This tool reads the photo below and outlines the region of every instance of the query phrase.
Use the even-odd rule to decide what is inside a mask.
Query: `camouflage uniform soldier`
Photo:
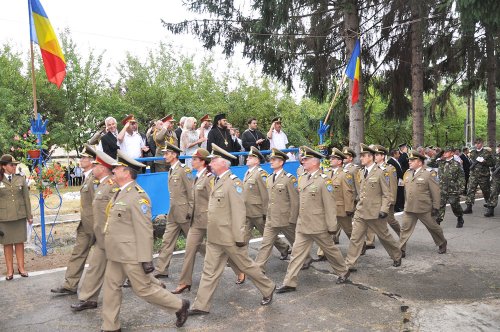
[[[483,138],[477,138],[475,142],[476,149],[471,151],[470,156],[472,163],[470,169],[470,176],[467,191],[466,203],[467,207],[463,212],[464,214],[468,214],[472,213],[472,206],[474,203],[477,186],[479,185],[482,191],[485,201],[488,202],[490,195],[490,170],[489,168],[494,166],[494,161],[493,156],[490,150],[483,147]]]
[[[498,203],[498,196],[500,192],[500,143],[497,146],[495,158],[496,162],[493,171],[491,182],[491,188],[490,199],[486,206],[487,212],[483,215],[486,217],[490,217],[494,215],[494,210]]]
[[[463,219],[463,211],[460,202],[460,194],[463,190],[465,185],[465,176],[461,165],[453,158],[454,150],[452,147],[446,147],[443,151],[442,157],[437,159],[432,159],[427,166],[434,168],[438,167],[439,181],[440,190],[441,194],[440,207],[436,221],[439,225],[444,218],[446,205],[449,202],[453,212],[457,219],[457,228],[463,227],[464,220]]]

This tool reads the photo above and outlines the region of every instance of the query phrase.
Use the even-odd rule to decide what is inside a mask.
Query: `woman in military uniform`
[[[11,155],[5,154],[0,159],[0,243],[4,245],[4,252],[7,269],[7,273],[6,280],[11,281],[14,273],[13,260],[14,246],[16,254],[18,273],[23,277],[28,277],[24,267],[24,243],[27,239],[27,233],[26,220],[31,225],[33,220],[29,195],[29,190],[24,176],[16,175],[15,173],[18,162]]]

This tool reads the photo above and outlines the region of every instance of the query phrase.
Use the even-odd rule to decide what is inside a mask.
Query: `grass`
[[[54,194],[48,196],[45,200],[45,215],[53,215],[57,213],[56,207],[61,203],[59,214],[72,214],[79,213],[80,209],[80,199],[70,200],[66,200],[62,199],[62,195],[66,193],[73,192],[78,192],[81,187],[65,187],[58,189],[61,195],[61,199],[54,191]],[[30,196],[33,214],[35,216],[40,216],[39,203],[38,199],[39,195],[35,188],[30,191]]]

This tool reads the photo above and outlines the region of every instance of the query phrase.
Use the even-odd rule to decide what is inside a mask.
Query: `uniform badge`
[[[439,176],[437,172],[436,171],[432,171],[431,174],[431,178],[437,183],[439,183]]]
[[[0,182],[0,188],[5,188],[5,184],[2,182]]]
[[[241,186],[236,185],[235,188],[236,188],[236,192],[240,194],[244,191],[243,190]]]
[[[149,208],[150,207],[146,204],[142,204],[141,207],[141,212],[142,210],[143,214],[146,214],[148,212]]]
[[[325,183],[326,184],[326,188],[328,192],[332,192],[333,190],[332,180],[328,179]]]

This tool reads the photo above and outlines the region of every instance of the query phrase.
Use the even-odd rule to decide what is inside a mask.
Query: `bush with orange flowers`
[[[65,184],[65,172],[61,165],[57,163],[53,163],[53,164],[45,166],[41,168],[38,166],[34,169],[33,173],[32,178],[38,191],[42,192],[44,199],[53,193],[52,189],[56,187],[59,184]]]

